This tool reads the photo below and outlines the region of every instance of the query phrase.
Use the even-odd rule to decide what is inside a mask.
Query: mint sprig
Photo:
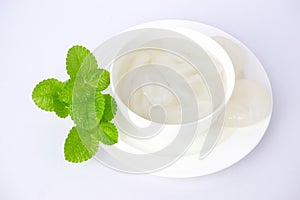
[[[71,129],[66,139],[64,147],[64,154],[67,161],[76,163],[85,161],[93,157],[96,153],[100,142],[106,145],[111,145],[117,143],[118,139],[118,131],[116,127],[112,122],[117,110],[117,105],[113,97],[109,94],[101,94],[110,84],[110,76],[108,71],[104,69],[99,69],[97,62],[94,56],[86,47],[76,45],[69,49],[67,54],[66,65],[67,72],[70,78],[64,82],[58,80],[53,78],[44,80],[37,84],[32,93],[32,99],[37,106],[43,110],[48,111],[55,112],[58,117],[64,118],[70,115],[76,126]]]

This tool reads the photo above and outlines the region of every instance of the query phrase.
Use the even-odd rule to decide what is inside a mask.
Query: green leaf
[[[97,91],[102,91],[104,90],[109,86],[110,82],[110,74],[107,70],[103,69],[98,69],[101,73],[100,77],[98,82]]]
[[[72,100],[76,99],[76,101],[83,101],[88,99],[95,94],[101,72],[97,67],[97,62],[93,55],[91,54],[86,57],[86,58],[83,62],[79,71],[78,71],[76,79],[74,81],[73,92],[73,96]]]
[[[107,122],[100,122],[99,140],[104,144],[109,145],[110,145],[114,144],[118,142],[118,131],[116,127],[113,123]]]
[[[101,119],[102,119],[105,108],[105,103],[106,101],[104,95],[100,94],[101,93],[96,93],[95,96],[95,109],[98,121],[99,123]]]
[[[61,118],[65,118],[69,115],[69,111],[70,112],[68,107],[66,103],[65,105],[65,103],[58,100],[59,99],[54,99],[54,110],[57,116]]]
[[[72,112],[71,117],[74,122],[78,127],[88,130],[94,128],[98,123],[95,106],[95,97],[91,96],[81,101],[81,99],[73,99],[72,108]]]
[[[79,70],[84,62],[91,62],[97,69],[97,63],[95,59],[91,59],[91,57],[94,57],[89,50],[82,46],[76,45],[69,49],[66,60],[66,64],[67,72],[71,78],[71,79],[75,79]]]
[[[92,134],[83,130],[73,127],[70,131],[64,145],[64,151],[65,159],[68,161],[76,163],[85,161],[91,158],[92,158],[92,156],[96,154],[97,150],[98,150],[99,142],[95,134]]]
[[[117,109],[117,104],[114,98],[109,94],[105,94],[103,95],[105,99],[105,108],[102,119],[100,120],[105,122],[110,121],[114,118],[114,117],[116,113]]]
[[[76,77],[76,81],[78,81],[85,84],[93,87],[96,89],[99,79],[101,75],[101,71],[99,71],[97,61],[93,54],[88,54],[82,63]],[[80,80],[77,80],[78,79]]]
[[[59,94],[59,99],[60,101],[65,103],[70,107],[72,104],[72,97],[74,82],[74,81],[70,79],[65,82],[64,81],[64,85],[60,93]]]
[[[40,108],[46,111],[54,111],[54,102],[58,97],[58,93],[62,90],[63,86],[63,84],[62,82],[57,80],[57,79],[52,78],[50,79],[44,80],[37,84],[33,91],[32,96],[32,98],[36,105]]]
[[[73,88],[72,102],[72,106],[71,111],[72,109],[71,117],[77,126],[84,129],[89,130],[93,128],[97,125],[99,121],[97,116],[103,117],[102,115],[104,108],[100,109],[101,107],[96,111],[96,104],[102,105],[101,102],[97,100],[98,102],[96,103],[96,89],[100,75],[101,75],[97,68],[97,63],[93,55],[91,54],[86,57],[81,66],[77,74],[76,80],[75,80]],[[105,101],[103,97],[103,105]]]
[[[84,129],[89,130],[95,127],[102,118],[105,107],[105,99],[103,95],[99,93],[94,94],[90,91],[85,94],[84,98],[74,98],[73,100],[71,117],[77,126]]]

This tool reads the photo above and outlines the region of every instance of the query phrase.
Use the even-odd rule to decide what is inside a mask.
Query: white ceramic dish
[[[242,128],[224,128],[221,139],[210,154],[203,159],[199,159],[199,155],[196,153],[187,153],[182,157],[170,166],[155,173],[155,175],[167,177],[180,178],[193,177],[205,175],[219,171],[228,167],[242,159],[244,157],[256,146],[263,136],[268,126],[271,115],[271,110],[269,114],[265,119],[255,124]],[[232,43],[236,46],[243,57],[244,64],[243,62],[245,77],[257,81],[264,86],[271,97],[273,96],[268,78],[261,64],[252,52],[238,40],[226,33],[218,29],[208,25],[189,21],[175,20],[162,20],[147,23],[132,28],[131,30],[147,28],[160,28],[173,30],[190,29],[196,32],[199,32],[219,42],[223,39],[230,43]],[[144,145],[129,143],[126,137],[121,137],[116,147],[128,152],[139,153],[144,153]],[[197,138],[198,142],[197,144],[202,143],[205,137],[205,132]],[[236,53],[236,49],[227,48],[227,53],[232,55]],[[96,52],[96,56],[101,60],[101,56],[102,52]],[[195,150],[200,147],[196,144]]]

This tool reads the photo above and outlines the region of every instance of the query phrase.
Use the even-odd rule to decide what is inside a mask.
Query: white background
[[[0,86],[0,118],[1,122],[0,143],[0,200],[74,199],[203,199],[207,200],[214,199],[260,199],[300,199],[300,133],[299,129],[300,115],[300,38],[300,0],[250,0],[246,1],[236,0],[212,1],[192,0],[141,0],[80,1],[10,0],[0,0],[0,65],[1,69]],[[65,138],[72,125],[71,119],[60,120],[52,113],[47,113],[38,109],[31,100],[31,92],[36,83],[45,78],[54,77],[62,80],[67,79],[65,68],[65,58],[68,48],[75,44],[82,44],[92,50],[106,39],[122,30],[134,25],[153,20],[170,18],[194,20],[215,26],[233,35],[246,44],[257,56],[265,67],[273,88],[274,102],[274,111],[270,126],[265,136],[255,150],[243,160],[231,167],[215,174],[191,179],[169,179],[146,175],[129,175],[116,172],[106,168],[93,160],[78,165],[67,163],[63,156],[63,146]]]

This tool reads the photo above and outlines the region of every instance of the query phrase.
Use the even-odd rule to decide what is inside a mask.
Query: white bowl
[[[119,34],[107,41],[97,49],[94,52],[99,64],[101,68],[108,67],[111,73],[111,88],[112,94],[116,100],[118,105],[118,113],[115,119],[115,123],[117,124],[120,131],[120,139],[139,150],[139,152],[156,152],[166,147],[176,139],[181,128],[185,131],[185,136],[181,138],[182,147],[174,148],[168,151],[168,155],[181,153],[187,149],[192,143],[195,138],[214,124],[216,120],[223,117],[224,106],[225,106],[232,94],[235,82],[235,75],[232,63],[226,52],[220,45],[210,38],[194,30],[173,25],[163,26],[153,23],[148,23],[133,27]],[[207,116],[198,120],[192,122],[176,124],[167,124],[155,122],[144,118],[138,115],[127,107],[126,103],[122,101],[116,89],[118,80],[116,79],[116,75],[119,69],[114,67],[113,63],[116,59],[130,51],[136,50],[141,47],[144,48],[143,44],[150,40],[166,37],[169,35],[175,37],[179,36],[187,38],[206,51],[211,56],[219,62],[223,70],[225,79],[224,86],[225,91],[224,101]],[[153,136],[157,131],[160,134]]]

